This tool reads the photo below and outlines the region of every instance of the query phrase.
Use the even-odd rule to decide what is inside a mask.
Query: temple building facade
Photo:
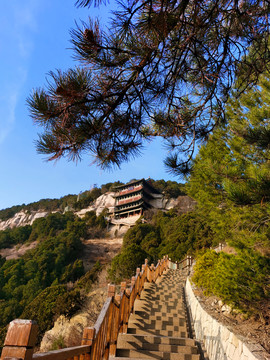
[[[115,188],[115,202],[114,213],[113,215],[115,219],[122,219],[137,215],[142,215],[144,210],[151,209],[149,208],[155,207],[155,203],[159,202],[164,197],[160,192],[151,185],[150,181],[144,179],[132,181],[124,185],[119,186]]]

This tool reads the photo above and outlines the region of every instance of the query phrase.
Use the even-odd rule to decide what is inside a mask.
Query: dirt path
[[[118,254],[121,248],[123,240],[122,238],[104,238],[100,239],[88,239],[83,242],[84,246],[85,246],[83,251],[82,258],[84,265],[86,271],[93,267],[94,264],[99,260],[102,265],[106,264],[111,261],[114,256]]]
[[[13,247],[9,248],[5,248],[0,250],[0,254],[1,256],[6,258],[6,260],[17,259],[24,255],[27,251],[32,249],[36,247],[37,245],[37,241],[34,241],[34,242],[27,244],[19,244]]]

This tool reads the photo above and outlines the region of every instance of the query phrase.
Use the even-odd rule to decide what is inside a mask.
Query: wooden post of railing
[[[108,297],[114,297],[115,295],[115,285],[111,284],[108,284]]]
[[[125,291],[127,283],[124,281],[125,282],[121,282],[121,291],[120,289],[121,293]]]
[[[115,294],[115,299],[120,305],[121,295],[120,294]]]
[[[119,332],[121,332],[122,327],[121,322],[121,313],[122,309],[121,294],[116,294],[115,297],[115,299],[119,305],[116,319],[115,320],[115,325],[117,329],[116,339],[117,341],[117,336]]]
[[[29,320],[23,320],[17,319],[12,321],[9,325],[2,352],[1,358],[3,360],[6,358],[14,358],[26,360],[31,360],[33,355],[34,349],[35,344],[37,339],[38,326],[37,326],[36,322]]]
[[[136,277],[134,275],[131,279],[131,287],[135,286]]]
[[[123,331],[124,314],[125,312],[125,296],[126,282],[121,282],[121,288],[120,303],[120,307],[119,322],[120,326],[119,331],[121,334]]]
[[[154,272],[154,281],[155,283],[159,275],[159,265],[160,267],[159,261],[155,267]]]
[[[136,270],[136,279],[137,277],[136,286],[136,299],[140,298],[139,297],[139,291],[140,285],[139,281],[140,275],[140,269],[139,266]]]
[[[148,259],[145,259],[145,265],[148,265]]]
[[[142,273],[145,269],[146,265],[144,263],[142,266]]]
[[[166,265],[167,265],[165,256],[163,256],[162,263],[162,272],[166,269]]]
[[[136,298],[136,276],[133,276],[131,279],[131,287],[132,291],[131,294],[132,300],[131,309],[133,308],[133,304]]]
[[[158,262],[158,276],[161,276],[162,272],[161,271],[161,263],[159,259]]]
[[[148,265],[148,272],[147,281],[151,283],[152,281],[152,263],[149,267]]]
[[[129,298],[127,295],[127,283],[125,282],[121,282],[121,292],[123,295],[122,299],[121,318],[122,325],[121,332],[126,333],[127,329],[128,315],[127,316],[128,312],[129,305],[128,300],[129,302]]]
[[[130,313],[130,308],[131,294],[130,289],[126,289],[125,292],[126,296],[125,297],[126,305],[125,303],[124,318],[123,329],[123,333],[127,333],[128,323],[128,321]]]
[[[147,281],[151,281],[149,279],[150,275],[150,271],[148,263],[148,259],[145,259],[144,267],[145,273],[146,271],[145,276]]]
[[[151,266],[150,270],[151,269],[150,275],[151,273],[150,278],[150,282],[154,282],[155,281],[154,274],[155,270],[154,272],[155,268],[155,266],[152,262]]]
[[[115,355],[115,353],[113,354],[111,354],[111,352],[114,347],[114,344],[116,348],[116,342],[114,339],[114,331],[115,313],[116,315],[115,306],[113,300],[115,296],[115,285],[109,284],[108,287],[108,297],[110,297],[112,298],[112,302],[111,304],[109,317],[108,321],[107,334],[107,341],[109,344],[109,346],[106,350],[105,359],[108,359],[110,355]]]
[[[147,274],[145,272],[146,265],[144,264],[143,263],[142,268],[140,282],[140,295],[144,286],[145,276],[146,278]]]
[[[136,296],[136,278],[134,275],[131,279],[130,295],[129,308],[129,315],[132,311],[133,312],[134,303]]]
[[[93,341],[95,336],[95,328],[91,327],[86,327],[88,328],[84,328],[83,335],[81,343],[81,345],[87,345],[92,346]],[[90,354],[86,354],[85,359],[86,360],[90,360],[90,358],[94,358],[95,354],[95,350],[91,348],[91,357]]]
[[[112,304],[113,306],[113,317],[112,330],[110,346],[110,356],[115,356],[116,353],[117,341],[118,332],[120,315],[120,302],[121,298],[120,294],[115,294],[114,299]],[[116,304],[115,300],[116,302],[117,300],[118,304]]]

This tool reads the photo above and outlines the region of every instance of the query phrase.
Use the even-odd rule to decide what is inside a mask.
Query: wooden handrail
[[[33,355],[33,359],[38,360],[64,360],[68,358],[73,358],[76,356],[80,356],[85,354],[90,353],[90,346],[84,345],[86,346],[81,346],[73,347],[57,350],[52,351],[44,353],[37,353]]]
[[[192,256],[187,256],[184,259],[178,262],[179,261],[175,261],[175,262],[170,259],[169,260],[169,268],[174,269],[178,269],[183,270],[183,269],[191,267],[192,264],[194,259],[193,258]]]
[[[136,276],[131,277],[131,286],[127,288],[126,282],[121,282],[121,291],[119,295],[115,295],[115,285],[108,285],[108,297],[104,304],[94,327],[89,327],[84,329],[83,338],[80,346],[42,353],[32,354],[37,336],[37,325],[32,320],[15,320],[10,323],[6,337],[4,347],[1,356],[2,360],[9,358],[17,358],[23,360],[65,360],[70,359],[79,360],[93,360],[108,359],[110,355],[115,357],[116,351],[116,345],[118,334],[121,332],[126,333],[129,316],[133,312],[135,300],[140,297],[145,282],[155,282],[161,274],[170,267],[183,268],[191,265],[192,258],[188,257],[180,262],[173,263],[167,256],[160,260],[155,267],[153,263],[150,267],[147,260],[146,260],[141,269],[137,267]]]

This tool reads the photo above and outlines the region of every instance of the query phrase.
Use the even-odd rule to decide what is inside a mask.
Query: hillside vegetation
[[[96,278],[100,268],[98,264],[86,274],[81,259],[83,248],[82,240],[88,238],[93,229],[103,235],[106,224],[103,214],[97,217],[93,212],[87,213],[83,220],[73,214],[69,212],[64,214],[57,213],[35,220],[32,226],[21,227],[0,232],[0,246],[4,247],[19,243],[29,243],[36,240],[39,244],[33,249],[24,254],[20,259],[6,260],[0,257],[0,319],[1,343],[5,334],[7,324],[15,318],[25,318],[37,320],[39,326],[40,336],[47,330],[51,328],[56,317],[63,314],[69,317],[80,308],[85,294],[90,288],[92,283]]]
[[[178,215],[176,210],[171,210],[166,213],[160,211],[155,214],[150,222],[146,224],[138,224],[127,231],[124,237],[121,253],[113,259],[111,267],[109,271],[109,275],[112,281],[119,281],[123,278],[130,278],[134,273],[136,267],[141,265],[147,257],[149,263],[156,262],[166,254],[174,261],[183,259],[188,254],[193,254],[196,250],[216,244],[211,227],[195,212],[190,212],[186,214]]]

